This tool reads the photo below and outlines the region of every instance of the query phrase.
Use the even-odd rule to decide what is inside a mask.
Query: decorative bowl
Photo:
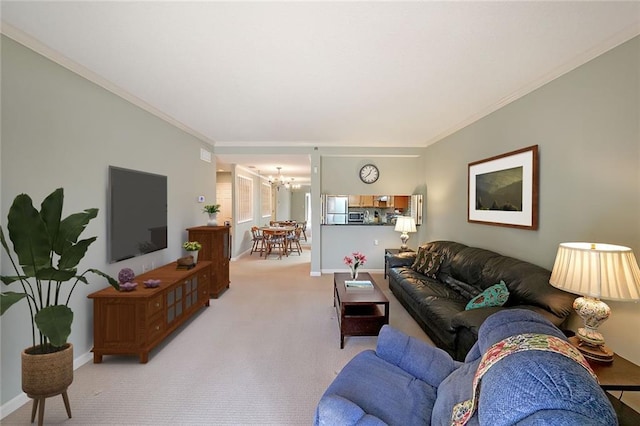
[[[125,283],[121,283],[120,286],[120,290],[123,291],[132,291],[137,287],[138,283],[134,282],[127,282]]]
[[[143,282],[144,286],[148,288],[154,288],[159,286],[161,282],[161,280],[157,279],[150,279]]]

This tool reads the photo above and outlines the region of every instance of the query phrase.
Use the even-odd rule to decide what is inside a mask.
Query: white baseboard
[[[3,419],[30,401],[30,399],[23,391],[21,393],[1,406],[0,407],[0,419]],[[73,367],[74,371],[86,363],[92,360],[93,356],[91,352],[87,352],[74,359]]]

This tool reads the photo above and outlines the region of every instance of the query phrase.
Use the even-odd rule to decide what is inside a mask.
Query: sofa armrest
[[[461,344],[460,339],[465,335],[466,345],[470,345],[471,336],[473,336],[473,342],[477,340],[480,327],[488,317],[497,312],[506,309],[503,307],[487,307],[461,311],[454,316],[451,321],[452,326],[456,331],[457,337],[456,345]],[[462,359],[462,352],[467,352],[464,361],[469,362],[479,358],[481,354],[476,344],[471,347],[462,348],[456,347],[456,356]],[[461,328],[467,330],[467,332],[462,332]]]
[[[437,387],[444,378],[461,365],[451,357],[448,353],[441,349],[423,342],[407,335],[385,324],[380,331],[376,351],[377,356],[383,359],[387,362],[400,368],[408,373],[432,386]]]
[[[333,394],[323,396],[320,401],[316,410],[314,425],[319,426],[349,425],[350,426],[385,426],[386,423],[374,416],[366,413],[356,404],[349,400],[338,395]]]
[[[410,266],[414,263],[417,253],[415,252],[403,252],[395,254],[387,254],[386,259],[387,264],[389,268],[408,266]]]

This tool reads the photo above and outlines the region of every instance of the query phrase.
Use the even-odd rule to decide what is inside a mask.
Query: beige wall
[[[426,149],[425,176],[427,184],[426,221],[420,232],[421,240],[449,239],[490,249],[551,268],[559,242],[590,241],[626,245],[634,250],[637,258],[640,254],[640,106],[640,38],[636,38],[582,66],[449,137]],[[535,144],[539,145],[540,163],[540,188],[539,229],[535,231],[522,230],[466,223],[467,194],[467,163]],[[612,316],[601,328],[609,345],[617,352],[640,365],[640,342],[634,330],[640,322],[640,306],[635,303],[611,302]],[[638,407],[637,397],[630,393],[625,398],[635,398]]]
[[[141,274],[143,266],[159,266],[174,260],[182,254],[181,246],[187,235],[185,228],[206,223],[206,218],[196,197],[202,194],[211,200],[215,199],[215,166],[199,160],[200,148],[213,149],[204,143],[11,40],[3,36],[1,57],[2,97],[0,222],[5,230],[7,213],[14,197],[21,192],[29,194],[37,205],[55,188],[62,187],[65,191],[64,215],[92,207],[100,208],[98,217],[89,224],[86,235],[98,237],[80,265],[81,271],[91,266],[115,276],[122,267],[128,267]],[[107,185],[109,165],[166,175],[168,179],[168,249],[113,264],[107,264],[106,237]],[[20,394],[20,351],[30,345],[31,335],[27,304],[19,303],[1,317],[1,401],[3,405]],[[77,287],[71,302],[75,317],[70,340],[74,344],[75,357],[87,359],[92,345],[92,306],[86,295],[104,287],[108,284],[92,275],[90,285]],[[2,274],[14,274],[4,252],[1,265]]]

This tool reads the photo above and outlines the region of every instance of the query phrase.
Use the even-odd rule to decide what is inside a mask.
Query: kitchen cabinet
[[[408,210],[409,204],[409,196],[394,196],[394,208],[397,209],[401,209],[404,211]]]
[[[351,207],[361,207],[361,196],[359,195],[349,195],[348,198],[348,206]]]
[[[374,196],[372,195],[362,195],[360,196],[361,202],[361,207],[375,207],[374,204]]]

